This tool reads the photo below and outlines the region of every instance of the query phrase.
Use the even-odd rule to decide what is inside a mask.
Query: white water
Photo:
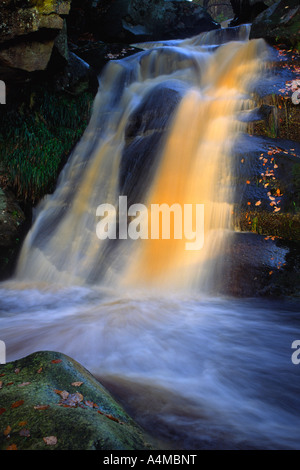
[[[147,264],[137,263],[132,281],[124,287],[137,253],[130,243],[129,249],[116,248],[103,280],[100,272],[108,253],[95,237],[95,209],[99,203],[114,201],[117,193],[118,171],[122,153],[127,119],[139,104],[142,97],[165,77],[198,90],[196,95],[212,104],[208,129],[214,137],[225,139],[216,145],[217,165],[226,157],[225,182],[230,168],[230,141],[238,136],[239,127],[235,127],[235,114],[245,102],[242,95],[248,88],[244,77],[260,71],[260,53],[264,57],[265,49],[263,43],[240,42],[228,44],[216,51],[204,49],[194,39],[181,46],[139,56],[141,65],[134,70],[132,59],[111,65],[95,103],[95,112],[86,133],[62,175],[57,191],[40,208],[36,221],[24,245],[16,277],[0,285],[0,339],[6,342],[8,362],[38,350],[56,350],[69,355],[80,362],[111,389],[138,421],[165,448],[188,449],[211,448],[299,448],[299,391],[300,366],[292,364],[292,342],[300,337],[299,304],[248,299],[240,300],[207,294],[204,288],[205,268],[211,282],[226,278],[226,265],[216,265],[213,250],[219,255],[224,247],[224,238],[216,244],[213,237],[212,247],[199,262],[203,267],[196,288],[181,267],[182,257],[173,259],[171,250],[166,258],[172,261],[176,279],[175,284],[147,283],[136,289],[135,282],[149,270],[155,281],[163,266],[149,255]],[[167,172],[159,166],[157,187],[168,185],[169,152],[162,153]],[[199,169],[214,147],[204,139],[205,147],[196,145]],[[196,126],[191,122],[192,134],[208,120],[209,112],[197,120]],[[216,106],[225,91],[231,106]],[[224,199],[218,224],[228,212],[228,202]],[[228,222],[226,217],[220,233],[228,233]],[[179,165],[175,173],[176,179],[186,168]],[[176,193],[184,202],[185,194],[177,186]],[[210,183],[206,187],[205,178],[200,181],[210,195]],[[220,122],[224,124],[230,135],[224,135]],[[221,186],[216,203],[219,208],[219,196],[225,192]],[[184,289],[178,289],[180,278]]]

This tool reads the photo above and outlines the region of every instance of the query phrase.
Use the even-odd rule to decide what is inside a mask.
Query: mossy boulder
[[[83,367],[73,359],[58,352],[45,351],[34,353],[26,357],[0,366],[0,412],[1,416],[0,449],[39,450],[140,450],[150,449],[143,432],[139,427],[101,384]]]

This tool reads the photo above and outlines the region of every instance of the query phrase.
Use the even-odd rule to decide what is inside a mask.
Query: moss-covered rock
[[[43,351],[34,353],[24,358],[0,366],[0,412],[1,416],[0,443],[0,449],[39,450],[135,450],[150,449],[143,432],[118,403],[111,396],[105,388],[83,367],[71,358],[56,352]]]

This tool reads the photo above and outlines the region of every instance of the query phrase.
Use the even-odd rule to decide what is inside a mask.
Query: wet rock
[[[150,445],[146,441],[146,437],[139,427],[101,384],[83,367],[73,359],[57,352],[44,351],[34,353],[28,356],[0,366],[1,382],[0,390],[1,402],[0,410],[1,420],[0,449],[37,450],[137,450],[150,449]]]
[[[1,280],[11,274],[16,258],[20,248],[21,242],[24,236],[24,232],[26,227],[29,223],[24,212],[21,208],[18,202],[12,192],[5,190],[5,191],[0,188],[0,280]]]

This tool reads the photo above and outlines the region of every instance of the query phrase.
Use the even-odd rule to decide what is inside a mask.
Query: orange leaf
[[[55,359],[57,360],[52,360],[51,363],[55,364],[60,363],[63,361],[60,359]]]
[[[18,423],[20,427],[21,426],[22,427],[26,425],[27,423],[27,421],[22,421]]]
[[[17,450],[17,448],[16,444],[12,444],[10,445],[5,449],[8,450]]]
[[[16,402],[11,405],[12,408],[16,408],[24,404],[24,400],[20,400]]]
[[[8,425],[4,431],[3,433],[6,437],[7,436],[9,435],[11,431],[11,427]]]
[[[40,410],[44,410],[49,408],[51,406],[49,405],[37,405],[33,407],[35,408],[34,409]]]

